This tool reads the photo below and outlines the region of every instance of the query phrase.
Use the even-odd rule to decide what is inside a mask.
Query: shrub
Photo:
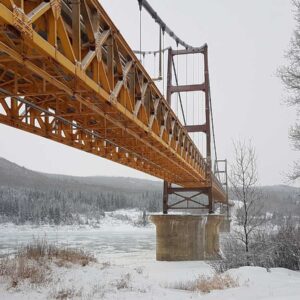
[[[17,256],[13,258],[4,258],[0,260],[0,276],[6,277],[9,281],[11,287],[17,287],[20,282],[27,280],[32,284],[37,285],[35,284],[40,284],[44,283],[49,279],[50,273],[49,268],[44,264],[39,264],[35,261],[29,260],[26,258],[21,256]]]
[[[243,245],[234,235],[229,236],[223,243],[222,248],[223,255],[222,259],[209,263],[219,274],[229,269],[248,265],[264,267],[268,269],[271,268],[281,267],[293,270],[300,270],[300,228],[292,220],[288,220],[281,225],[276,231],[269,232],[265,230],[258,231],[253,237],[249,246],[249,251],[245,252]]]
[[[81,290],[77,291],[73,288],[63,288],[57,291],[57,292],[52,294],[52,298],[57,300],[61,300],[74,299],[76,297],[80,297],[82,296],[82,292],[80,291]]]
[[[110,267],[111,266],[111,262],[110,261],[106,261],[102,263],[102,267],[101,268],[102,270]]]
[[[272,267],[278,267],[287,268],[293,270],[300,270],[300,227],[297,227],[296,224],[289,220],[280,227],[278,231],[274,234],[270,234],[267,238],[262,241],[264,257],[263,263],[265,267],[271,268]]]
[[[129,284],[131,277],[132,276],[128,273],[124,275],[122,275],[122,277],[120,279],[116,281],[116,286],[118,290],[121,289],[127,289],[129,288]]]
[[[146,213],[146,211],[143,211],[141,215],[139,216],[137,221],[135,221],[133,225],[139,227],[143,227],[147,226],[150,222],[149,223],[149,218]]]
[[[48,260],[52,261],[53,259],[60,267],[68,263],[79,264],[85,266],[92,262],[96,262],[96,259],[90,254],[80,249],[76,249],[60,247],[49,243],[44,239],[35,239],[35,240],[23,248],[18,252],[18,256],[28,258],[26,259],[39,261],[42,260]]]
[[[11,287],[16,287],[21,282],[27,280],[32,284],[41,284],[51,280],[51,273],[50,262],[54,262],[58,266],[64,266],[70,263],[85,266],[92,262],[96,262],[96,259],[90,254],[78,249],[60,248],[55,245],[48,244],[46,240],[41,240],[37,239],[32,242],[18,251],[17,254],[11,257],[7,257],[0,259],[0,275],[8,279],[11,283]]]
[[[174,286],[173,284],[172,288],[191,291],[195,291],[193,292],[199,291],[203,293],[208,293],[212,291],[213,290],[222,290],[224,289],[238,287],[239,285],[238,280],[234,278],[228,274],[214,274],[212,277],[203,275],[198,277],[196,280],[184,282],[177,282]]]

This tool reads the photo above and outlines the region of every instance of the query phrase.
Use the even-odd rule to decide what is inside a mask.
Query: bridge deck
[[[71,6],[65,1],[52,0],[44,1],[0,0],[0,122],[94,154],[144,172],[184,187],[212,187],[215,201],[226,202],[225,192],[217,178],[211,175],[211,170],[183,126],[120,33],[97,0],[82,0],[80,5]]]

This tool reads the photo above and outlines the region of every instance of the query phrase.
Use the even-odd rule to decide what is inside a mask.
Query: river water
[[[122,226],[116,228],[114,227],[101,229],[86,227],[58,226],[17,226],[8,224],[6,225],[0,225],[0,254],[6,254],[15,252],[16,250],[32,241],[34,239],[46,239],[49,243],[53,243],[69,247],[81,248],[92,252],[98,255],[129,254],[141,254],[144,252],[150,252],[154,253],[155,249],[155,230],[153,227],[147,228],[127,228],[123,229]]]

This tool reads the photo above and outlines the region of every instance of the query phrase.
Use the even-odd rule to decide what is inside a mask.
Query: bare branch
[[[293,0],[292,2],[295,9],[294,14],[297,25],[290,43],[290,47],[285,56],[288,60],[288,66],[282,66],[278,71],[278,75],[281,79],[287,91],[286,103],[295,107],[300,114],[300,0]],[[300,150],[300,126],[297,122],[291,129],[289,135],[295,149],[296,150]],[[300,178],[300,173],[299,162],[297,162],[294,169],[292,173],[288,178],[293,181]]]
[[[237,239],[241,241],[245,246],[245,252],[248,252],[252,233],[260,226],[263,224],[265,218],[262,217],[262,206],[259,202],[261,194],[257,187],[258,180],[258,176],[256,162],[256,153],[251,141],[247,142],[248,143],[239,141],[233,143],[234,148],[235,158],[233,163],[231,166],[231,170],[229,179],[232,187],[232,190],[237,200],[241,201],[242,207],[237,210],[237,223],[243,227],[243,231],[237,233]]]

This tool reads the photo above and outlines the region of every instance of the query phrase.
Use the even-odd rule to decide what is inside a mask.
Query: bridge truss
[[[183,126],[152,80],[107,14],[97,0],[62,1],[58,0],[43,1],[39,0],[0,0],[0,122],[5,124],[64,144],[139,170],[184,188],[200,189],[209,193],[216,202],[227,203],[226,193],[220,182],[213,174],[209,155],[205,160],[188,134],[189,129]],[[205,83],[200,86],[205,93],[209,93],[209,86]],[[203,55],[207,57],[207,47],[203,47]]]

